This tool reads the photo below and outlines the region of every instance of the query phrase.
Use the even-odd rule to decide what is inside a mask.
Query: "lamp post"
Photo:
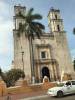
[[[24,58],[23,60],[24,55],[24,51],[20,52],[22,53],[22,58],[23,70],[24,72]]]

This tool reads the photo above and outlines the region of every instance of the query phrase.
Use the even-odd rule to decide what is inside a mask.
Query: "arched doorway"
[[[42,78],[44,78],[44,76],[47,76],[49,79],[50,82],[50,76],[49,69],[47,67],[43,67],[42,70]]]

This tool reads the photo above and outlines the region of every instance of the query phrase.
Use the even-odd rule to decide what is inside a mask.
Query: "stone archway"
[[[49,79],[50,82],[50,73],[48,68],[47,67],[43,67],[42,70],[42,78],[44,78],[44,76],[47,76]]]

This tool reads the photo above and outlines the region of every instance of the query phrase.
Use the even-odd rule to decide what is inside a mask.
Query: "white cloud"
[[[9,9],[8,8],[8,4],[7,4],[2,1],[0,1],[0,53],[1,55],[4,54],[8,53],[9,47],[8,43],[8,39],[11,39],[10,35],[11,36],[10,34],[12,34],[13,24],[12,20],[10,19],[6,20],[6,17],[9,17],[9,13],[8,15]]]
[[[9,4],[8,4],[4,2],[3,1],[5,0],[0,0],[0,67],[1,65],[3,70],[7,70],[10,68],[7,66],[10,66],[12,59],[11,55],[12,57],[12,47],[13,49],[12,40],[12,36],[13,22],[11,16],[12,16],[12,12],[9,8]]]
[[[0,0],[0,16],[1,14],[4,18],[5,16],[6,15],[9,13],[9,5],[2,0]]]
[[[0,53],[5,53],[5,51],[7,51],[8,47],[9,49],[8,45],[9,47],[8,43],[8,39],[10,39],[12,38],[8,36],[12,36],[9,34],[13,34],[12,33],[13,26],[12,21],[8,20],[10,21],[3,22],[5,21],[0,22],[0,46],[1,50],[0,48]],[[8,52],[6,52],[6,53],[7,53]]]

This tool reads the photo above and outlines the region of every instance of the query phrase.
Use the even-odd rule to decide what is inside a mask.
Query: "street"
[[[61,100],[59,99],[64,100],[75,100],[75,95],[68,95],[70,96],[65,96],[61,98],[53,97],[48,97],[50,96],[46,97],[35,99],[33,100]],[[31,100],[32,100],[32,99],[31,98]]]
[[[30,97],[26,97],[26,98],[22,96],[24,95],[20,95],[20,97],[17,95],[14,96],[13,97],[12,95],[10,100],[61,100],[59,99],[64,100],[75,100],[75,95],[71,95],[65,96],[61,98],[53,97],[51,97],[47,95],[43,95]],[[3,97],[0,97],[0,100],[7,100],[7,96]]]

